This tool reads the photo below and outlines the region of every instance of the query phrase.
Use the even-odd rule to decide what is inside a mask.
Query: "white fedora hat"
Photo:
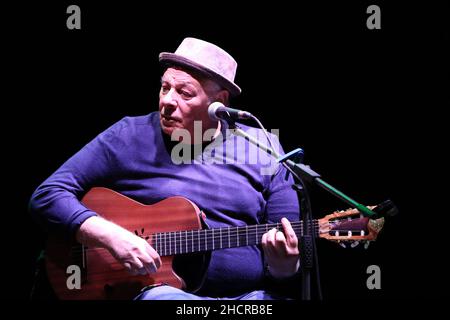
[[[238,96],[241,92],[241,88],[234,83],[237,67],[237,63],[231,55],[219,47],[211,43],[198,39],[189,37],[184,39],[175,52],[176,53],[163,52],[159,54],[159,61],[164,64],[186,67],[197,71],[205,75],[212,80],[215,81],[230,92],[232,96]]]

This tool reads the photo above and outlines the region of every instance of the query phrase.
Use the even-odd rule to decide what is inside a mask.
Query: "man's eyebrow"
[[[177,84],[179,84],[187,86],[187,85],[191,86],[195,88],[195,86],[192,82],[186,81],[176,81]],[[162,83],[166,82],[168,83],[169,81],[165,79],[162,76],[160,82]]]

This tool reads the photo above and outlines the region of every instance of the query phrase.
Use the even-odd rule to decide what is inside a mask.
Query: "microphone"
[[[251,113],[244,111],[227,107],[220,102],[212,102],[208,108],[208,114],[210,119],[218,121],[221,120],[229,121],[232,120],[237,120],[248,119],[253,117]]]

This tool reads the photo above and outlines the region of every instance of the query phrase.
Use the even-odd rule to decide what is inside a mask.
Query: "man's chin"
[[[161,123],[161,127],[163,132],[168,135],[171,136],[172,136],[172,135],[176,130],[180,130],[183,128],[179,128],[175,126],[165,126],[165,125]]]
[[[161,127],[163,132],[168,135],[172,135],[173,131],[177,128],[173,127],[167,127],[162,125]]]

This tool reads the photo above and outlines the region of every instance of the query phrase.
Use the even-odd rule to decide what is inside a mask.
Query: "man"
[[[281,166],[272,174],[263,174],[261,163],[213,163],[206,163],[202,160],[208,145],[223,146],[234,141],[239,155],[251,156],[259,151],[255,146],[251,146],[241,138],[230,134],[225,123],[212,120],[208,115],[208,106],[215,101],[227,105],[230,98],[239,94],[241,90],[234,82],[237,67],[237,63],[227,52],[208,42],[192,38],[185,38],[175,53],[160,53],[160,61],[166,69],[162,77],[158,111],[142,117],[126,117],[99,135],[65,163],[34,191],[30,204],[31,212],[50,232],[61,232],[88,246],[103,246],[132,274],[150,274],[157,271],[162,262],[158,253],[148,242],[125,229],[103,218],[79,202],[82,197],[93,186],[105,186],[142,203],[152,204],[171,196],[180,195],[190,199],[205,212],[208,225],[212,228],[282,222],[285,233],[272,229],[262,236],[262,249],[257,246],[246,246],[213,251],[204,286],[195,295],[167,286],[161,286],[145,291],[139,295],[138,299],[201,299],[211,297],[266,299],[275,298],[264,287],[265,279],[270,278],[282,281],[294,277],[299,270],[299,254],[297,239],[289,221],[298,220],[298,207],[296,195],[291,188],[292,180],[284,181],[285,171]],[[188,158],[183,154],[181,163],[174,160],[173,146],[181,144],[201,145],[200,153],[195,152]],[[211,141],[196,141],[193,137],[202,136],[208,130],[213,131]],[[258,153],[259,159],[270,155]]]

